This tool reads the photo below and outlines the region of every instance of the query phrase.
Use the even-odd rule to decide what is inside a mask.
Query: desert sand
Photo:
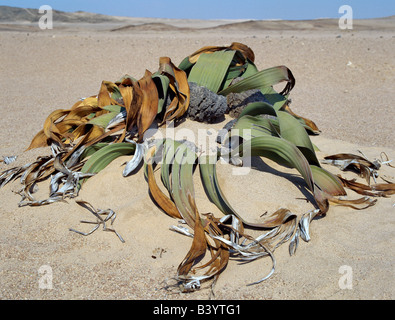
[[[2,91],[0,103],[0,156],[18,155],[17,161],[10,165],[0,164],[0,171],[27,163],[51,151],[45,148],[24,152],[33,137],[41,128],[46,117],[57,108],[69,109],[79,98],[97,94],[102,80],[115,81],[125,74],[141,77],[146,69],[156,72],[160,56],[169,56],[176,65],[185,57],[205,45],[228,45],[235,41],[244,43],[254,50],[258,69],[285,64],[296,77],[296,85],[291,93],[292,109],[297,113],[313,120],[323,133],[310,139],[320,148],[319,157],[341,152],[356,153],[360,150],[370,159],[380,158],[380,152],[386,152],[390,159],[395,159],[394,137],[395,119],[394,102],[395,55],[395,31],[393,22],[381,28],[370,22],[369,29],[355,26],[353,30],[341,30],[334,24],[301,28],[299,24],[266,28],[258,23],[247,27],[211,23],[205,28],[204,22],[181,23],[173,27],[169,21],[145,21],[130,28],[130,22],[89,24],[58,24],[51,30],[40,30],[36,24],[0,24],[0,80]],[[124,244],[112,233],[99,230],[87,237],[71,232],[69,228],[88,231],[91,226],[81,224],[79,220],[90,220],[94,217],[72,200],[40,207],[17,207],[21,197],[15,193],[20,187],[18,180],[0,189],[0,299],[209,299],[209,289],[186,294],[169,292],[163,288],[176,273],[179,264],[189,250],[191,239],[168,229],[178,222],[163,213],[150,199],[147,184],[141,171],[127,178],[122,177],[123,163],[131,157],[121,157],[85,184],[78,197],[101,209],[111,208],[118,214],[113,226],[124,239]],[[393,198],[379,198],[376,205],[361,211],[345,207],[332,206],[326,216],[311,223],[311,242],[301,241],[295,255],[289,256],[287,243],[274,251],[277,263],[275,273],[267,280],[255,286],[245,286],[263,277],[272,267],[269,257],[243,265],[232,260],[216,282],[214,299],[268,300],[273,299],[395,299],[394,202]],[[232,176],[228,165],[220,165],[218,175],[227,197],[235,208],[251,219],[259,220],[262,214],[285,206],[298,216],[314,208],[312,204],[298,198],[304,197],[302,179],[292,170],[288,172],[271,161],[256,159],[248,176]],[[205,195],[196,178],[196,195],[199,211],[221,215]],[[223,122],[211,125],[187,121],[180,127],[221,129],[228,119]],[[43,266],[49,266],[52,273],[52,288],[41,288]],[[341,287],[342,265],[352,271],[351,288]],[[395,177],[395,169],[383,165],[379,173]],[[41,183],[38,194],[46,197],[48,184]],[[336,167],[324,166],[333,173],[340,173]],[[349,198],[361,197],[350,191]],[[342,173],[346,177],[357,177],[351,173]]]

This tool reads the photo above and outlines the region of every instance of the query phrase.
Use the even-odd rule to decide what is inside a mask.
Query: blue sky
[[[339,18],[342,14],[338,13],[340,5],[348,5],[352,7],[354,19],[373,18],[395,15],[395,0],[296,0],[200,0],[196,1],[184,0],[61,0],[20,0],[4,1],[0,0],[0,5],[30,8],[38,8],[42,5],[50,5],[53,9],[70,12],[81,10],[91,12],[111,15],[139,17],[207,19],[287,19],[292,20],[326,18]]]

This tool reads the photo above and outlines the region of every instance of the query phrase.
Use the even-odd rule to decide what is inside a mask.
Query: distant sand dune
[[[169,24],[157,22],[153,22],[151,23],[145,23],[137,25],[132,25],[120,26],[122,27],[112,29],[111,31],[124,31],[122,32],[129,31],[174,31],[187,30],[191,30],[191,28],[187,28],[174,26]]]
[[[113,29],[110,31],[186,31],[200,29],[198,30],[231,31],[249,31],[270,30],[274,31],[297,30],[317,31],[322,30],[339,30],[338,19],[317,19],[315,20],[300,20],[296,21],[292,20],[277,20],[273,21],[265,20],[253,20],[230,23],[226,23],[215,26],[199,27],[182,27],[160,22],[153,22],[134,25],[128,25]],[[395,17],[389,17],[387,18],[364,20],[353,20],[353,30],[370,30],[391,31],[395,31]]]
[[[215,27],[217,29],[222,29],[231,30],[235,29],[240,30],[258,30],[262,29],[271,30],[303,30],[326,29],[339,29],[338,19],[316,19],[314,20],[277,20],[273,21],[263,20],[254,20],[236,23],[232,23]],[[363,20],[353,20],[353,28],[360,30],[395,30],[395,16],[386,18]]]
[[[339,28],[338,23],[338,19],[293,20],[208,20],[186,19],[145,18],[112,16],[79,11],[77,12],[66,12],[54,10],[53,15],[54,24],[60,24],[63,29],[73,28],[79,23],[83,27],[109,24],[108,28],[100,28],[100,30],[107,30],[119,32],[162,31],[171,31],[206,30],[210,29],[217,30],[235,30],[240,31],[265,30],[334,30]],[[0,30],[7,31],[33,31],[30,24],[36,24],[42,15],[38,11],[38,9],[29,9],[4,6],[0,6]],[[352,27],[356,30],[376,30],[395,31],[395,16],[382,18],[361,20],[354,19]]]
[[[107,22],[122,21],[123,19],[119,17],[116,17],[99,14],[84,12],[80,11],[71,13],[67,12],[60,11],[53,9],[53,20],[66,23],[80,22],[91,23],[98,23]],[[43,14],[38,13],[38,9],[22,8],[13,7],[5,6],[0,6],[0,23],[7,22],[37,22]]]

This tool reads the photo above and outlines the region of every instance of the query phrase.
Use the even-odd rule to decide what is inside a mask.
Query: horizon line
[[[71,11],[59,10],[51,6],[53,10],[58,12],[71,13],[85,13],[110,17],[124,18],[147,19],[157,19],[180,20],[195,20],[214,21],[218,20],[222,21],[226,21],[230,20],[233,21],[244,21],[242,22],[251,21],[301,21],[324,20],[337,19],[340,17],[329,17],[307,18],[301,18],[299,19],[295,18],[291,19],[271,18],[261,18],[263,19],[255,18],[172,18],[164,17],[142,16],[118,15],[105,14],[82,10]],[[354,20],[360,20],[383,19],[388,18],[395,17],[395,15],[387,15],[389,16],[384,16],[369,18],[354,18]],[[39,10],[39,8],[35,8],[21,7],[14,6],[0,5],[0,7],[5,7],[32,10]]]

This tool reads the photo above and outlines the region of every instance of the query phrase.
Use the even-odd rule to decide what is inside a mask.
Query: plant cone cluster
[[[258,283],[268,278],[274,271],[275,266],[274,249],[288,241],[290,254],[294,254],[300,239],[309,240],[309,224],[315,216],[327,214],[330,204],[350,206],[356,209],[362,209],[374,205],[377,200],[370,197],[387,196],[394,193],[394,184],[390,182],[378,185],[360,184],[332,174],[322,167],[309,136],[321,132],[314,122],[296,114],[290,109],[288,96],[295,85],[295,79],[291,71],[283,65],[259,71],[254,63],[255,55],[251,48],[241,43],[233,43],[227,47],[210,46],[204,47],[188,56],[176,67],[168,56],[160,58],[158,71],[152,74],[148,69],[140,80],[127,75],[115,82],[102,81],[98,94],[78,101],[69,109],[56,110],[48,116],[41,131],[34,137],[28,149],[50,146],[53,156],[39,157],[35,162],[7,170],[0,174],[0,186],[20,177],[22,185],[20,205],[40,206],[76,197],[85,180],[101,171],[116,158],[123,155],[135,155],[122,173],[126,177],[144,161],[144,173],[148,182],[148,188],[156,204],[167,214],[176,219],[182,219],[188,227],[177,225],[173,229],[193,238],[191,248],[179,265],[175,279],[184,291],[196,290],[204,283],[214,283],[232,257],[249,262],[269,255],[273,263],[272,271],[253,283]],[[281,208],[259,223],[246,221],[241,213],[235,210],[221,188],[216,172],[216,164],[220,157],[235,160],[247,154],[270,159],[288,167],[295,168],[304,180],[315,200],[314,209],[300,217],[286,208]],[[190,98],[189,86],[191,82],[207,88],[216,94],[226,96],[231,93],[239,93],[254,89],[259,89],[266,100],[251,103],[245,107],[218,147],[218,152],[215,156],[199,155],[186,143],[166,138],[149,142],[144,140],[144,133],[156,122],[161,126],[184,117],[188,109]],[[200,213],[195,201],[193,177],[196,171],[200,172],[200,179],[209,200],[215,204],[220,213]],[[342,160],[359,168],[365,178],[377,173],[378,167],[371,167],[367,160],[355,157],[353,162],[344,155],[326,159],[330,161]],[[50,198],[43,200],[34,199],[33,186],[47,178],[51,179]],[[346,187],[365,195],[358,199],[346,199]],[[97,227],[110,218],[102,219],[99,214],[108,213],[92,209],[98,220]],[[285,82],[284,90],[276,92],[272,86]],[[259,230],[261,234],[257,237],[251,237],[249,229]],[[160,168],[160,181],[155,178],[154,168]],[[243,78],[239,81],[231,82],[234,78]]]

